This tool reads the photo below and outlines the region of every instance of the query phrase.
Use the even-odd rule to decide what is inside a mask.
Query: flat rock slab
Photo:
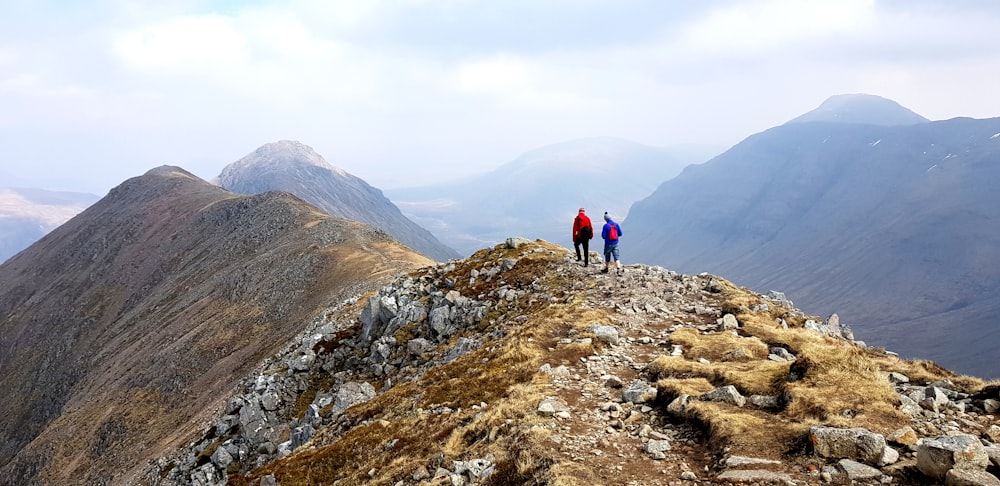
[[[718,480],[733,483],[768,482],[791,482],[792,478],[789,474],[765,470],[731,470],[724,472],[717,477]]]

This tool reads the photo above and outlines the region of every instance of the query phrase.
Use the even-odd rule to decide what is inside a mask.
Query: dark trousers
[[[582,239],[574,241],[575,252],[576,251],[577,260],[581,260],[581,243],[583,248],[583,258],[585,266],[589,264],[589,239]]]

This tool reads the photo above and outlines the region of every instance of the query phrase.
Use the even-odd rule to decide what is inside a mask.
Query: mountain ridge
[[[280,190],[295,194],[308,202],[332,215],[362,222],[382,229],[406,245],[432,258],[443,261],[452,258],[458,257],[458,253],[438,240],[434,235],[407,218],[380,190],[371,186],[363,180],[327,162],[309,146],[295,141],[283,140],[266,144],[241,159],[226,166],[215,180],[220,186],[237,193],[254,194],[275,190]]]
[[[579,264],[567,249],[543,240],[512,239],[464,258],[406,274],[358,303],[326,310],[324,320],[311,322],[285,351],[268,359],[217,412],[214,425],[202,438],[160,460],[144,476],[163,486],[201,482],[235,484],[471,484],[655,484],[678,481],[810,484],[818,481],[861,484],[927,484],[952,466],[928,458],[943,431],[990,451],[992,462],[968,466],[989,476],[1000,471],[1000,431],[981,407],[1000,410],[1000,386],[957,375],[928,362],[901,360],[891,352],[857,343],[837,320],[809,317],[779,295],[761,296],[713,275],[687,275],[641,264],[628,265],[623,275],[601,275]],[[956,397],[937,402],[924,398],[932,393]],[[263,431],[249,425],[260,419],[267,425]],[[284,439],[272,448],[255,446]],[[297,366],[308,357],[309,369]]]
[[[205,408],[231,389],[231,377],[243,375],[297,332],[295,323],[306,319],[328,302],[359,295],[398,273],[431,262],[396,243],[384,233],[356,222],[331,217],[288,193],[276,192],[253,196],[238,196],[210,184],[177,167],[164,166],[122,183],[93,205],[0,266],[0,324],[2,385],[10,394],[0,405],[0,430],[7,439],[0,450],[0,484],[74,481],[105,485],[136,466],[128,456],[149,458],[170,445],[205,416]]]

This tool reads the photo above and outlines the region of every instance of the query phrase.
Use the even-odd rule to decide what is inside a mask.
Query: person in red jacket
[[[581,244],[583,248],[583,255],[584,267],[588,266],[589,260],[589,242],[593,237],[594,233],[591,221],[585,213],[585,208],[580,208],[578,214],[574,220],[572,235],[577,258],[577,262],[581,260]]]

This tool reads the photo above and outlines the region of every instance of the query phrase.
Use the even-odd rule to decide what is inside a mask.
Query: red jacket
[[[573,242],[581,241],[584,239],[592,239],[594,232],[590,218],[584,213],[580,212],[575,218],[573,228]],[[581,232],[584,228],[588,228],[586,238],[581,237]]]

